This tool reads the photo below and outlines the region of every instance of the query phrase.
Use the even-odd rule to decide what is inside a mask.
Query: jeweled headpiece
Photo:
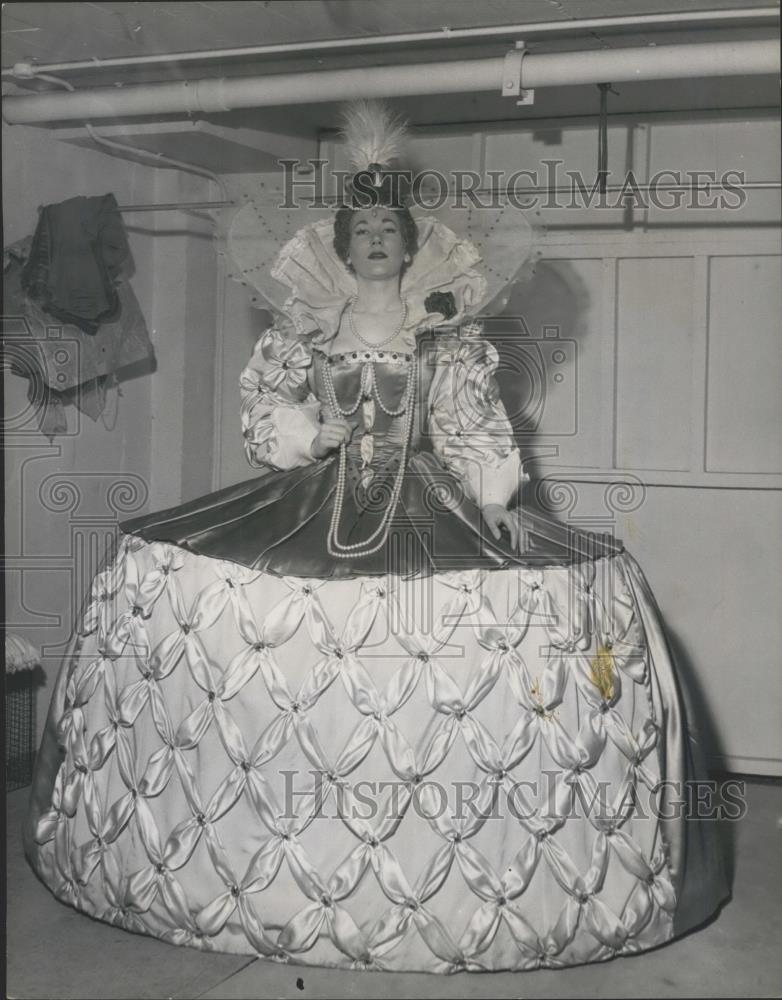
[[[433,208],[411,206],[411,216],[417,228],[417,251],[401,278],[401,292],[408,306],[406,326],[413,336],[443,322],[456,325],[489,309],[503,309],[513,283],[530,274],[539,253],[535,245],[540,226],[533,227],[516,207],[505,204],[488,212],[471,204],[446,204]],[[312,333],[325,340],[335,337],[347,302],[356,294],[356,282],[335,249],[335,206],[281,205],[281,192],[244,194],[245,203],[223,225],[219,236],[234,265],[231,277],[259,292],[250,299],[257,308],[268,308],[287,317],[300,335]],[[346,207],[405,209],[412,186],[411,172],[402,168],[407,132],[406,122],[385,103],[373,100],[351,101],[342,111],[342,135],[354,174],[347,192]],[[448,300],[452,306],[444,311],[437,303]]]
[[[351,102],[343,107],[341,136],[344,140],[350,164],[355,172],[348,184],[349,206],[353,208],[384,207],[398,209],[405,207],[409,193],[410,173],[399,168],[408,134],[407,122],[382,101],[361,99]]]

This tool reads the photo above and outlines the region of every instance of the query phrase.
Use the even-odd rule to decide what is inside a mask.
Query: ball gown
[[[94,579],[57,681],[38,762],[26,832],[26,851],[37,874],[60,900],[100,920],[176,944],[288,962],[358,969],[446,972],[558,968],[658,947],[708,918],[728,894],[713,823],[693,820],[681,806],[685,786],[699,776],[678,683],[654,598],[638,564],[614,537],[586,535],[526,509],[521,549],[488,531],[480,507],[514,502],[526,477],[495,379],[497,353],[473,321],[431,328],[418,313],[403,350],[328,351],[328,342],[283,319],[264,332],[241,378],[241,423],[253,478],[174,508],[124,522],[117,544]],[[316,460],[309,451],[331,388],[354,426],[341,480],[339,454]],[[333,555],[329,540],[336,490],[345,486],[337,537],[346,546],[377,537],[402,463],[401,490],[385,543],[373,553]],[[373,391],[362,393],[362,373],[372,369]]]

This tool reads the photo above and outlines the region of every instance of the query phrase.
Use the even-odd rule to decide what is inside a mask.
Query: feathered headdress
[[[349,162],[356,172],[350,185],[354,208],[381,205],[400,208],[404,201],[406,173],[394,168],[401,160],[408,135],[407,123],[383,101],[360,99],[348,103],[342,110],[342,129],[340,133],[345,142]]]
[[[332,207],[313,208],[281,203],[278,195],[256,194],[225,222],[231,223],[223,238],[235,265],[234,279],[260,293],[251,299],[257,308],[269,308],[292,319],[299,334],[316,331],[323,340],[335,337],[349,297],[355,294],[355,282],[334,247],[335,214]],[[434,314],[447,315],[439,303],[452,294],[458,312],[446,319],[456,324],[509,294],[510,284],[537,254],[535,233],[523,213],[504,204],[497,212],[480,212],[454,204],[430,208],[421,216],[411,204],[418,233],[418,250],[402,278],[402,291],[410,305],[407,326],[430,329]],[[343,108],[342,133],[348,157],[356,173],[347,203],[353,208],[380,207],[406,208],[404,196],[413,180],[410,171],[397,168],[405,163],[406,124],[388,105],[378,101],[357,100]],[[478,267],[482,257],[485,274]],[[309,223],[300,225],[305,214]],[[400,174],[402,183],[394,185]]]
[[[364,171],[376,164],[382,168],[389,169],[393,163],[401,158],[408,135],[407,123],[385,103],[377,100],[360,99],[348,103],[342,110],[343,127],[340,133],[345,142],[350,162],[355,171]]]

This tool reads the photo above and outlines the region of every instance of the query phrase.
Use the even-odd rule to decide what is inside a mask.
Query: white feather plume
[[[406,122],[385,103],[377,100],[359,99],[345,105],[342,112],[343,127],[340,133],[345,142],[349,160],[355,171],[365,170],[373,162],[385,167],[401,157],[408,134]]]

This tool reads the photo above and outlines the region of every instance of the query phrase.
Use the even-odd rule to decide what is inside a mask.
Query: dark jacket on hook
[[[101,323],[116,319],[120,306],[115,283],[130,255],[125,229],[114,194],[92,197],[77,197],[42,208],[29,257],[22,274],[22,286],[29,296],[53,318],[77,326],[86,333],[94,334]]]
[[[27,237],[4,249],[3,282],[4,307],[2,327],[4,345],[12,372],[30,380],[28,397],[36,413],[40,430],[50,439],[67,430],[65,406],[71,402],[95,421],[104,409],[107,382],[132,365],[153,369],[154,354],[143,315],[130,283],[124,279],[118,286],[119,308],[115,319],[105,322],[90,335],[74,324],[53,325],[51,316],[22,289],[21,277],[32,246],[32,237]]]

